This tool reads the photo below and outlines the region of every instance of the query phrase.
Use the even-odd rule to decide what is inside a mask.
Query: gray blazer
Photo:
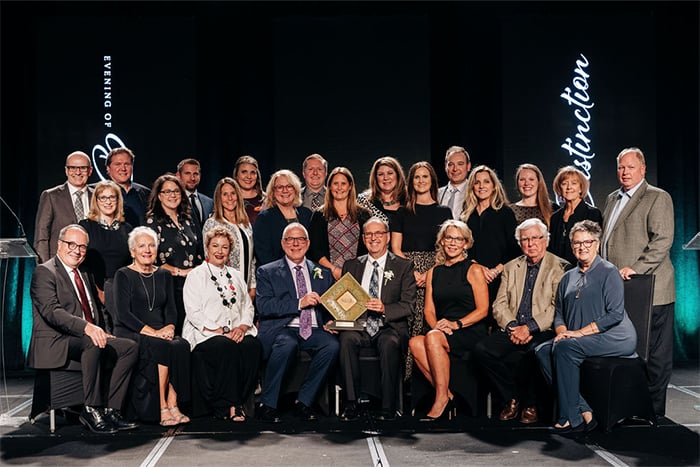
[[[28,366],[37,369],[49,369],[63,367],[68,361],[69,336],[82,337],[87,323],[84,319],[80,301],[70,278],[59,258],[55,257],[37,266],[33,275],[30,290],[33,314],[32,336],[28,356]],[[110,332],[105,322],[103,311],[94,288],[94,282],[89,274],[82,272],[81,276],[92,303],[95,324]]]
[[[67,182],[63,184],[46,190],[41,194],[36,216],[34,238],[34,247],[38,254],[40,263],[47,261],[55,256],[57,251],[57,244],[60,230],[67,225],[79,222],[76,218],[73,204]],[[91,199],[94,189],[88,186],[88,199]],[[85,206],[85,212],[88,212],[89,206]]]
[[[674,237],[674,216],[672,199],[668,193],[643,181],[641,185],[621,212],[610,234],[607,246],[607,259],[619,269],[628,266],[639,274],[652,274],[656,275],[653,305],[662,305],[675,302],[674,269],[670,259],[670,251]],[[619,191],[616,190],[607,196],[603,217],[603,231],[612,228],[608,225]]]

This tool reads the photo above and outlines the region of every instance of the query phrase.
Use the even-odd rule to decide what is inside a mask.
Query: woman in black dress
[[[255,223],[258,214],[263,208],[264,195],[263,191],[260,171],[258,163],[256,159],[249,155],[245,155],[238,158],[235,163],[233,171],[233,178],[237,181],[243,196],[242,200],[251,225]]]
[[[358,195],[358,204],[363,207],[369,210],[372,216],[376,216],[384,220],[390,225],[392,219],[397,212],[398,208],[405,205],[407,193],[405,176],[400,163],[393,157],[387,155],[376,160],[371,169],[369,180],[370,189]]]
[[[123,199],[120,187],[112,181],[102,181],[97,184],[91,199],[90,208],[87,218],[78,222],[88,232],[90,240],[85,261],[83,266],[93,274],[98,289],[98,293],[110,316],[114,314],[114,307],[112,289],[114,273],[120,268],[129,264],[131,259],[127,239],[129,233],[132,229],[131,225],[125,222],[124,217]]]
[[[553,182],[553,189],[558,196],[564,200],[565,204],[552,215],[550,230],[551,235],[548,250],[554,254],[567,260],[572,264],[576,264],[577,260],[571,247],[569,236],[570,231],[573,225],[582,220],[590,220],[596,222],[602,227],[602,215],[599,209],[589,205],[584,201],[588,195],[589,182],[581,171],[572,165],[560,168]]]
[[[510,205],[516,217],[516,222],[518,225],[529,218],[537,218],[541,220],[549,227],[552,210],[552,205],[544,178],[543,174],[535,164],[525,163],[519,166],[516,170],[515,178],[516,186],[521,197],[520,200]]]
[[[435,421],[450,411],[453,397],[449,389],[450,362],[449,354],[460,356],[473,349],[478,342],[487,335],[486,319],[489,305],[487,284],[481,271],[467,260],[467,252],[473,242],[470,230],[463,222],[456,220],[449,220],[443,223],[438,234],[437,244],[436,265],[428,271],[425,304],[425,319],[431,330],[424,336],[415,336],[408,343],[417,366],[436,391],[435,401],[423,421]]]
[[[129,234],[128,241],[133,263],[118,270],[115,275],[114,283],[116,311],[115,334],[120,337],[128,337],[139,342],[139,363],[133,374],[131,384],[132,391],[130,408],[140,420],[149,421],[160,420],[160,424],[167,427],[189,422],[189,418],[178,409],[178,401],[185,402],[189,400],[189,368],[190,364],[189,343],[184,339],[175,335],[176,310],[173,296],[172,275],[164,269],[154,266],[158,248],[158,237],[152,229],[145,227],[137,227]]]
[[[176,335],[181,335],[185,314],[182,296],[185,278],[191,270],[202,262],[199,244],[201,240],[201,233],[195,229],[195,225],[191,217],[191,206],[184,189],[179,180],[175,176],[166,174],[159,177],[155,182],[152,188],[146,222],[146,226],[151,228],[159,235],[158,254],[155,264],[172,274],[177,317],[175,331]]]

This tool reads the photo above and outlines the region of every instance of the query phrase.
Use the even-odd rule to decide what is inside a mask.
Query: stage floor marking
[[[390,465],[384,451],[380,439],[376,436],[366,438],[373,463],[373,466],[378,467],[389,467]]]
[[[587,447],[600,457],[606,461],[611,465],[615,467],[629,467],[629,465],[624,462],[613,454],[600,447],[596,445],[592,445],[586,444]]]
[[[176,430],[168,430],[165,434],[164,432],[164,437],[159,440],[149,453],[145,459],[141,464],[140,467],[151,467],[155,466],[164,453],[175,438],[175,435],[183,428],[178,426]]]

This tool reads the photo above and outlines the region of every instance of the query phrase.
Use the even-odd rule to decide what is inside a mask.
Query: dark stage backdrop
[[[679,293],[676,319],[677,359],[698,358],[698,254],[680,248],[698,229],[698,7],[697,3],[523,2],[356,2],[266,2],[40,3],[2,2],[2,82],[1,194],[18,212],[31,241],[36,207],[41,191],[64,181],[64,157],[76,149],[94,155],[94,182],[104,170],[102,156],[121,141],[136,152],[135,180],[147,185],[186,157],[197,157],[203,164],[202,192],[211,194],[218,179],[230,174],[236,157],[248,153],[259,159],[265,184],[273,171],[284,167],[300,172],[303,158],[314,151],[325,155],[331,166],[344,165],[353,171],[359,189],[366,188],[369,169],[376,157],[389,154],[400,158],[406,171],[415,160],[430,160],[444,184],[444,150],[453,143],[467,147],[475,163],[495,167],[513,200],[517,199],[512,172],[523,161],[540,165],[549,184],[559,166],[577,162],[591,174],[593,200],[602,207],[604,196],[616,187],[614,156],[624,147],[638,145],[647,154],[648,180],[672,193],[676,211],[676,239],[673,252]],[[26,293],[33,265],[13,262],[9,273],[14,285],[5,301],[5,346],[15,350],[7,368],[22,368],[31,325],[31,307]],[[1,237],[18,235],[15,221],[0,208]]]

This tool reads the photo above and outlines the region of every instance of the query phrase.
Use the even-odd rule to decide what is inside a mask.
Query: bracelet
[[[176,276],[178,276],[179,278],[180,274],[180,269],[178,268],[176,268]]]

